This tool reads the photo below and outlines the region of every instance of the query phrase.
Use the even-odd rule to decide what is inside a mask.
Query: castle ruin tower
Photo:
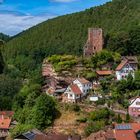
[[[88,31],[88,39],[86,44],[83,49],[83,54],[85,57],[89,57],[99,52],[103,49],[103,41],[104,43],[103,38],[103,32],[101,28],[89,28]]]

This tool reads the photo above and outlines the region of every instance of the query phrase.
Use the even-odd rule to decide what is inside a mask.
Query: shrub
[[[83,123],[87,122],[87,118],[80,118],[75,121],[82,123]]]
[[[103,121],[96,121],[94,122],[90,122],[86,128],[85,127],[85,132],[86,136],[89,136],[91,133],[96,132],[103,128],[105,126],[105,122]]]
[[[95,121],[103,119],[105,119],[109,118],[110,114],[110,111],[106,108],[98,110],[97,110],[90,113],[90,120]]]

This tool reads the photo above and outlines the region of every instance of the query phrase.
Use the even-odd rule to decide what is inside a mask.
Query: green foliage
[[[103,127],[104,129],[105,123],[105,122],[101,120],[99,121],[90,122],[86,128],[85,127],[85,132],[86,136],[89,136],[91,133],[96,132],[102,129]]]
[[[76,104],[75,103],[72,107],[72,110],[76,112],[79,112],[80,111],[80,107]]]
[[[24,125],[26,124],[18,124],[18,126],[17,124],[15,128],[14,126],[14,128],[10,130],[12,138],[13,137],[19,135],[30,130],[34,128],[34,126],[28,124]]]
[[[140,47],[139,43],[140,45],[140,39],[139,41],[140,35],[140,26],[135,26],[137,27],[134,27],[127,32],[122,32],[117,35],[111,37],[108,41],[108,49],[112,50],[110,51],[118,52],[124,55],[139,55],[140,53]]]
[[[17,77],[20,78],[22,74],[21,73],[19,70],[19,68],[18,70],[15,66],[11,65],[7,65],[4,70],[4,74],[7,75],[12,78],[16,79]]]
[[[128,123],[129,123],[131,118],[130,117],[130,116],[127,112],[125,122]]]
[[[3,73],[4,68],[5,66],[4,61],[0,50],[0,74]]]
[[[33,119],[31,119],[31,123],[34,124],[35,127],[39,129],[43,129],[50,125],[51,124],[52,124],[53,119],[54,121],[56,110],[56,104],[53,98],[47,95],[42,95],[38,97],[36,101],[36,103],[32,111],[31,118]],[[29,121],[30,123],[30,120],[28,120]]]
[[[76,104],[65,104],[64,107],[67,112],[67,110],[72,111],[79,112],[80,110],[80,106],[79,106]]]
[[[71,68],[77,64],[78,62],[77,57],[75,57],[71,55],[60,55],[62,56],[58,55],[54,55],[50,57],[47,59],[47,60],[52,63],[54,68],[55,68],[55,71],[60,72],[63,70],[67,70]]]
[[[90,113],[90,120],[95,121],[96,121],[109,118],[110,114],[110,111],[106,108],[98,110],[97,110]]]
[[[97,77],[96,73],[91,71],[89,72],[85,71],[83,74],[84,77],[89,80],[96,79]]]
[[[113,64],[111,63],[115,63],[120,62],[121,58],[121,55],[118,53],[111,52],[111,51],[104,50],[96,54],[92,57],[92,61],[94,68],[99,68],[103,65],[110,63]]]
[[[120,115],[121,114],[118,114],[117,119],[117,123],[122,123],[122,119]]]
[[[88,9],[82,12],[77,13],[59,17],[49,20],[27,30],[12,38],[6,45],[3,49],[3,54],[5,59],[9,64],[13,64],[21,71],[22,75],[26,75],[29,71],[36,69],[42,60],[46,57],[50,56],[54,54],[68,54],[81,55],[83,46],[87,39],[87,29],[90,27],[99,27],[103,28],[105,39],[105,47],[113,52],[117,51],[124,55],[125,54],[133,54],[140,55],[139,38],[139,21],[140,17],[139,10],[139,0],[114,0],[103,5],[93,8]],[[67,66],[65,68],[69,67],[69,64],[62,64],[56,66],[59,71],[63,65]],[[103,59],[98,65],[106,63]],[[110,57],[109,62],[111,58]]]
[[[135,74],[135,83],[137,90],[139,88],[140,90],[140,71],[136,71]]]
[[[56,111],[57,113],[56,107],[56,103],[53,98],[45,94],[39,95],[37,95],[37,89],[35,93],[35,91],[31,91],[33,92],[27,95],[29,96],[25,95],[27,96],[25,100],[24,98],[24,94],[21,94],[21,97],[16,98],[15,100],[17,100],[14,105],[13,107],[16,111],[15,116],[14,116],[17,121],[21,124],[29,124],[34,127],[42,130],[48,126],[51,125],[56,116]],[[24,92],[27,93],[29,92],[27,88]],[[22,102],[19,101],[22,100]],[[35,89],[37,88],[36,86]]]
[[[77,119],[76,121],[78,122],[83,123],[87,122],[87,118],[82,118],[84,117]]]
[[[122,105],[126,108],[128,108],[129,105],[128,100],[129,99],[132,97],[140,95],[139,94],[140,85],[139,82],[139,72],[136,72],[135,75],[137,77],[133,78],[131,74],[129,74],[126,80],[116,81],[118,82],[113,82],[111,86],[110,87],[110,88],[112,95],[113,100],[116,101]]]
[[[96,105],[104,105],[106,103],[104,98],[100,98],[97,102],[96,100]]]
[[[28,83],[30,84],[25,84],[20,90],[18,94],[14,97],[13,109],[16,111],[19,109],[23,108],[25,105],[29,107],[33,107],[34,103],[35,105],[35,100],[40,94],[41,89],[41,85],[37,84],[36,84]]]
[[[13,79],[9,77],[6,75],[0,75],[0,109],[2,110],[6,109],[4,110],[10,110],[12,106],[14,96],[17,94],[20,89],[21,85],[21,81],[17,79]]]
[[[10,40],[10,36],[6,35],[7,34],[0,33],[0,40],[6,41],[6,42]]]

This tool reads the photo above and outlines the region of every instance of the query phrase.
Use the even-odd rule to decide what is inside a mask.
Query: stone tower
[[[83,54],[85,57],[89,57],[99,52],[103,49],[103,41],[104,43],[103,38],[103,32],[101,28],[89,28],[88,31],[88,39],[86,44],[83,49]]]

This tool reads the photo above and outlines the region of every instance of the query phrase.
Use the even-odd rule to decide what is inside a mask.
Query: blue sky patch
[[[51,18],[57,17],[58,16],[76,12],[84,10],[88,8],[103,4],[106,2],[111,1],[109,0],[0,0],[0,32],[2,32],[10,35],[14,35],[37,24]]]

